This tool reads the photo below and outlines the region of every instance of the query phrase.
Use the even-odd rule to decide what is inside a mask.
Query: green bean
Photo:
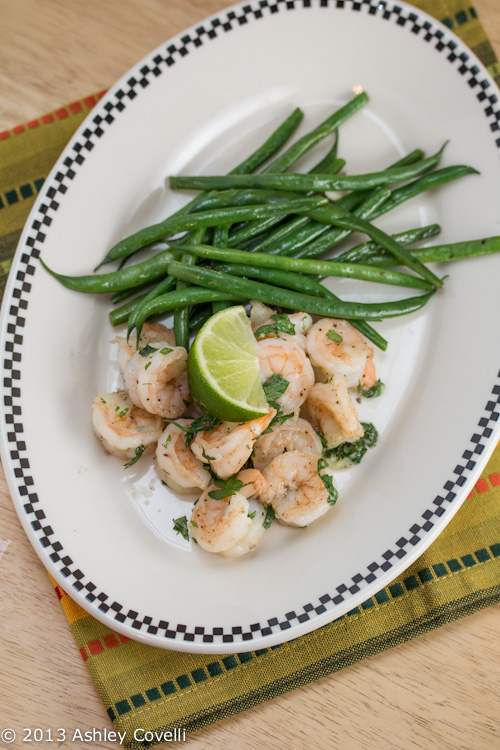
[[[131,300],[120,307],[110,311],[109,314],[109,320],[113,326],[120,325],[127,321],[132,311],[141,304],[141,303],[147,295],[143,294]]]
[[[227,246],[228,238],[228,224],[224,225],[220,225],[214,228],[213,233],[212,245],[216,247],[223,247]]]
[[[224,301],[229,301],[234,298],[225,291],[212,290],[205,287],[197,286],[191,286],[183,289],[177,289],[168,293],[151,300],[143,309],[136,322],[136,326],[137,330],[141,330],[144,323],[148,318],[161,314],[172,311],[179,307],[184,307],[206,302],[211,302],[219,300]],[[182,268],[188,268],[195,274],[199,271],[198,267],[180,264]],[[184,278],[185,281],[192,283],[191,278]],[[174,274],[176,278],[181,278],[179,274]]]
[[[143,291],[151,286],[150,282],[146,282],[146,283],[139,286],[124,290],[118,291],[112,294],[111,299],[112,304],[119,304],[137,293]]]
[[[200,310],[190,317],[189,324],[189,330],[190,334],[196,333],[207,320],[211,317],[213,313],[211,304],[209,307],[203,306],[199,306],[202,308]],[[231,304],[227,302],[222,303],[220,304]]]
[[[462,165],[453,165],[455,166],[446,167],[423,176],[409,184],[401,187],[393,191],[391,198],[384,207],[380,215],[389,211],[411,198],[416,196],[427,190],[434,189],[451,181],[469,174],[480,174],[477,170],[471,167]]]
[[[176,176],[170,177],[170,187],[174,189],[198,189],[257,188],[280,189],[300,192],[342,190],[366,190],[382,185],[387,185],[405,181],[421,175],[436,166],[440,159],[445,145],[434,155],[411,165],[376,172],[357,175],[343,175],[339,176],[311,174],[270,174],[264,173],[248,175],[224,175]]]
[[[247,264],[250,260],[253,265],[260,267],[300,272],[308,274],[351,278],[392,285],[413,288],[429,290],[433,288],[433,284],[424,279],[404,273],[384,271],[383,273],[367,265],[342,263],[326,260],[319,260],[299,259],[259,253],[253,253],[250,257],[246,251],[202,245],[184,245],[183,250],[205,259]]]
[[[349,211],[352,211],[368,198],[372,191],[360,190],[355,190],[341,198],[342,207]],[[388,169],[392,169],[411,165],[424,159],[424,152],[420,149],[416,149],[409,153],[389,166]]]
[[[364,218],[371,218],[372,213],[380,208],[378,201],[380,196],[382,202],[390,197],[390,193],[383,194],[372,191],[357,191],[340,199],[337,204],[349,210],[361,202],[360,215]],[[264,219],[260,222],[253,222],[250,231],[246,227],[230,236],[228,246],[239,246],[250,235],[261,233],[271,228],[278,222],[282,221],[281,217]],[[389,169],[410,166],[423,159],[423,151],[416,149],[390,166]],[[319,236],[328,234],[327,245],[335,244],[349,235],[350,231],[336,229],[332,230],[323,229],[319,234],[315,242],[322,242]],[[309,224],[310,220],[306,217],[297,217],[286,224],[278,227],[276,232],[281,232],[281,236],[288,234],[288,229],[292,222],[295,222],[290,231]],[[289,254],[297,255],[298,246],[293,244],[293,238],[290,238],[282,254]],[[298,253],[298,257],[309,257],[309,250]],[[334,162],[332,166],[332,172],[343,168]],[[311,247],[311,254],[318,255],[322,252],[314,252],[316,246],[314,243]],[[261,247],[251,248],[250,250],[265,249]],[[375,202],[372,205],[372,195]],[[382,190],[381,187],[374,190]],[[293,253],[289,251],[293,248]],[[314,167],[311,172],[315,171]]]
[[[262,171],[266,174],[278,174],[283,172],[287,169],[301,156],[305,153],[324,137],[338,129],[339,126],[352,116],[368,102],[368,97],[366,93],[362,92],[330,116],[316,128],[299,139],[293,144],[282,154]]]
[[[345,165],[345,161],[337,158],[338,146],[338,131],[335,131],[335,139],[333,144],[329,151],[321,161],[316,164],[310,171],[310,173],[338,173]],[[266,245],[264,242],[265,237],[268,237],[268,244],[298,229],[311,221],[306,217],[299,217],[297,216],[280,225],[275,229],[271,231],[263,238],[257,239],[257,244],[264,243],[259,249],[263,250]],[[231,241],[228,237],[227,247],[236,246],[242,247],[242,240]],[[253,227],[257,230],[254,235],[262,234],[262,230],[256,226]],[[251,247],[244,248],[253,251]]]
[[[272,233],[275,237],[269,237],[263,241],[257,242],[252,246],[245,248],[248,252],[265,252],[275,255],[294,255],[299,248],[310,242],[323,234],[328,230],[328,226],[323,223],[311,220],[306,217],[299,217],[300,221],[290,220],[282,227],[282,231]]]
[[[257,242],[247,249],[251,252],[261,252],[265,249],[269,254],[291,255],[299,258],[298,252],[301,247],[312,242],[323,234],[329,231],[328,226],[321,222],[314,221],[307,217],[300,217],[301,223],[296,223],[291,232],[276,232],[269,238],[275,242]],[[381,187],[368,192],[368,206],[363,202],[364,209],[359,208],[354,211],[361,210],[363,218],[369,218],[379,203],[389,199],[391,193],[389,188]],[[349,196],[344,196],[335,204],[344,207]],[[350,234],[344,230],[335,229],[336,232],[346,235]],[[287,223],[291,227],[293,219]]]
[[[232,231],[228,238],[228,246],[243,246],[245,242],[257,236],[260,236],[277,225],[281,225],[283,219],[288,218],[283,215],[275,215],[260,220],[250,221]],[[309,219],[304,215],[303,220],[304,224]]]
[[[127,320],[127,341],[136,326],[136,321],[140,318],[145,305],[147,305],[151,300],[172,290],[176,282],[172,277],[166,276],[162,281],[147,294],[143,296],[139,303],[131,310]],[[137,329],[137,339],[141,333],[141,329]]]
[[[227,244],[228,238],[228,225],[225,225],[214,228],[212,245],[215,247],[223,247]],[[232,303],[228,301],[214,301],[212,304],[212,313],[215,314],[231,306]]]
[[[500,235],[481,239],[412,249],[412,254],[424,262],[450,262],[456,260],[482,256],[500,251]],[[380,267],[384,267],[395,265],[394,259],[382,252],[378,255],[370,257],[370,262]]]
[[[282,217],[278,216],[272,216],[258,221],[253,221],[233,231],[228,241],[228,246],[238,246],[244,241],[261,233],[282,221]],[[332,172],[336,173],[342,169],[345,165],[344,159],[336,159],[332,166]],[[302,223],[306,223],[309,221],[307,217],[302,217]],[[311,196],[314,194],[311,192]]]
[[[233,305],[233,301],[216,301],[212,302],[212,313],[215,314]]]
[[[263,170],[265,174],[269,173],[278,174],[283,172],[301,156],[314,146],[317,143],[332,132],[336,132],[339,126],[353,115],[368,102],[368,95],[364,92],[356,96],[345,105],[331,115],[315,129],[301,138]],[[262,223],[258,231],[264,231],[276,224],[278,220],[277,218],[269,218]],[[258,233],[255,224],[249,236],[254,236]],[[240,236],[235,244],[239,244],[244,238]]]
[[[340,301],[336,295],[313,278],[289,272],[273,269],[226,263],[218,263],[216,269],[224,273],[261,280],[278,286],[313,295],[319,295],[335,301]],[[374,329],[365,321],[351,320],[351,324],[363,335],[384,351],[387,349],[388,342]]]
[[[271,135],[261,146],[242,162],[237,166],[231,170],[230,174],[239,174],[253,172],[276,153],[282,147],[299,125],[305,114],[297,107],[292,113]]]
[[[301,232],[299,236],[293,235],[287,239],[286,232],[282,238],[283,244],[278,245],[267,251],[276,254],[292,254],[296,257],[300,257],[298,250],[304,238],[300,228],[308,226],[311,228],[303,230],[306,235],[309,231],[313,232],[321,226],[323,226],[323,233],[327,231],[334,231],[339,241],[351,233],[337,228],[330,230],[325,226],[324,222],[313,222],[307,215],[303,217],[299,217],[300,222],[293,219],[288,222],[288,225],[294,223],[295,232]],[[380,204],[389,199],[391,193],[388,187],[382,186],[371,191],[364,191],[368,193],[360,207],[355,210],[355,214],[359,215],[363,218],[370,218],[374,211],[379,208]],[[346,199],[350,196],[346,196],[338,201],[336,205],[343,207],[347,203]],[[257,245],[248,248],[251,252],[260,251],[265,248]],[[274,236],[279,237],[280,231],[280,227],[278,227]],[[229,247],[233,247],[237,243],[230,240]]]
[[[175,308],[174,315],[174,329],[175,341],[177,346],[183,346],[187,351],[189,348],[189,307],[186,306]],[[187,285],[183,282],[178,282],[176,286],[177,290],[185,289]],[[185,261],[186,261],[193,256],[185,256]]]
[[[363,232],[387,250],[403,264],[428,281],[436,287],[441,287],[443,283],[437,276],[420,261],[412,256],[411,252],[401,246],[387,234],[369,222],[334,205],[317,209],[308,214],[311,218],[337,225],[342,228]]]
[[[299,258],[309,256],[311,246],[315,246],[315,242],[322,242],[322,237],[328,234],[329,242],[339,242],[350,235],[350,230],[329,227],[323,223],[324,230],[320,233],[319,228],[322,223],[311,220],[309,225],[304,228],[304,232],[288,238],[275,246],[268,248],[270,254],[288,255]],[[367,191],[364,199],[361,204],[351,213],[364,219],[370,219],[390,197],[392,191],[386,186],[381,186],[371,191]],[[346,202],[343,197],[334,205],[344,208]],[[317,234],[315,240],[313,233]]]
[[[307,236],[309,231],[304,228],[312,223],[307,217],[300,217],[296,219],[292,219],[280,227],[263,240],[257,241],[247,249],[252,252],[257,251],[261,252],[267,248],[267,252],[274,254],[292,255],[296,257],[309,257],[320,254],[313,251],[317,243],[326,244],[328,248],[339,242],[351,233],[337,228],[328,230],[325,226],[320,232],[317,222],[311,230],[311,236]],[[354,209],[354,213],[368,219],[372,217],[391,196],[389,188],[380,187],[370,191],[355,191],[339,199],[336,204],[349,211]],[[420,149],[416,149],[389,166],[390,169],[411,165],[423,158],[424,154]],[[307,246],[307,250],[299,250]],[[274,240],[277,245],[271,245]],[[295,227],[291,225],[295,222]],[[298,234],[293,234],[294,230]],[[323,235],[324,239],[320,239]]]
[[[297,197],[296,192],[290,191],[276,190],[252,189],[241,190],[243,189],[231,189],[220,191],[205,192],[199,195],[200,201],[190,213],[194,213],[222,208],[270,203],[281,200],[288,199],[293,199]]]
[[[338,200],[336,205],[366,219],[372,219],[385,212],[385,207],[392,193],[380,193],[380,203],[377,196],[377,192],[385,188],[377,188],[371,191],[354,191]],[[352,233],[348,230],[343,230],[335,227],[327,230],[320,236],[290,253],[297,257],[303,257],[312,258],[322,254],[336,245]],[[416,149],[389,166],[390,169],[409,166],[424,158],[424,154],[420,149]]]
[[[300,213],[313,207],[322,205],[327,202],[325,198],[318,197],[316,198],[304,198],[300,200],[281,201],[276,203],[232,208],[227,208],[184,215],[172,215],[160,223],[144,228],[115,244],[108,252],[105,258],[100,265],[130,256],[138,250],[162,239],[167,236],[183,231],[188,231],[202,227],[211,227],[226,223],[230,224],[240,221],[244,221],[279,214]]]
[[[72,276],[62,275],[52,270],[40,259],[43,266],[48,272],[68,288],[76,291],[90,293],[107,293],[134,288],[144,283],[153,281],[166,273],[169,262],[178,256],[170,250],[165,250],[150,259],[129,267],[109,273],[96,275]]]
[[[338,151],[338,130],[334,131],[335,136],[333,144],[325,156],[314,166],[308,171],[311,173],[326,173],[330,174],[337,171]]]
[[[373,241],[369,241],[361,244],[350,249],[335,257],[335,261],[344,262],[361,263],[370,261],[373,257],[377,256],[381,253],[386,254],[381,246]],[[427,239],[436,235],[442,230],[438,224],[432,224],[392,235],[393,239],[402,245],[406,246]],[[411,251],[415,255],[415,248]],[[392,255],[389,259],[393,261]]]
[[[426,191],[432,189],[469,174],[477,174],[476,170],[469,167],[453,166],[437,170],[393,191],[390,198],[385,202],[370,216],[362,217],[374,220],[406,201]],[[298,257],[314,258],[333,248],[336,244],[349,235],[350,231],[343,233],[339,230],[332,229],[306,246],[299,251]],[[349,208],[345,204],[343,208]]]
[[[219,290],[227,298],[244,300],[255,299],[271,305],[276,305],[323,316],[347,319],[379,320],[388,317],[394,317],[414,312],[426,304],[434,292],[393,302],[376,303],[338,302],[236,277],[198,266],[194,267],[172,261],[168,270],[168,274],[215,292]],[[163,302],[169,295],[155,299],[151,304],[151,314],[164,312],[172,307],[163,308]],[[184,292],[195,291],[195,287]],[[165,304],[171,304],[168,299]]]
[[[175,308],[174,314],[174,332],[176,345],[184,347],[188,352],[189,348],[189,319],[190,313],[189,306]],[[194,245],[198,245],[203,241],[206,229],[200,228],[191,233],[191,241]],[[196,264],[197,258],[191,254],[187,253],[183,253],[181,260],[184,263],[192,265]],[[182,281],[178,281],[176,285],[176,289],[181,289],[186,288],[187,284]],[[214,233],[218,228],[216,226]]]

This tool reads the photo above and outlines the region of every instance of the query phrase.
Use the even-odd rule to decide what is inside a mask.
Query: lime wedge
[[[261,383],[256,341],[243,306],[234,306],[223,310],[211,317],[200,330],[191,348],[188,359],[188,375],[190,391],[197,404],[205,411],[221,420],[236,422],[252,420],[267,414],[269,410]]]

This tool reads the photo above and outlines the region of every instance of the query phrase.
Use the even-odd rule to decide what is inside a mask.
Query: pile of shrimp
[[[209,421],[200,428],[200,411],[189,394],[186,349],[176,345],[173,331],[160,324],[145,324],[136,345],[119,336],[114,339],[119,348],[119,361],[125,389],[97,396],[92,406],[94,431],[107,452],[132,464],[144,454],[153,453],[158,477],[178,494],[198,494],[188,525],[192,539],[205,550],[233,559],[254,551],[274,517],[284,525],[302,528],[321,518],[335,503],[337,494],[334,471],[323,457],[323,449],[358,440],[364,433],[353,398],[352,388],[370,388],[377,382],[372,349],[348,321],[326,318],[315,321],[306,313],[289,314],[285,333],[275,324],[277,312],[258,302],[251,302],[250,320],[257,342],[262,384],[276,376],[286,389],[269,405],[268,415],[243,423]]]

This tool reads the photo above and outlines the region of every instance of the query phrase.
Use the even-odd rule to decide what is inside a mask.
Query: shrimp
[[[255,549],[265,532],[264,522],[266,513],[263,508],[258,502],[254,502],[253,504],[249,503],[249,512],[248,516],[252,522],[246,534],[238,543],[228,550],[221,554],[225,557],[229,557],[233,558],[242,556]],[[260,472],[255,469],[244,469],[238,473],[237,479],[243,482],[243,486],[238,492],[248,499],[258,497],[267,483]]]
[[[213,485],[205,490],[194,507],[190,523],[191,535],[203,549],[233,558],[242,556],[254,550],[265,531],[263,524],[265,513],[262,507],[257,507],[251,512],[248,498],[260,492],[260,486],[264,481],[260,472],[251,469],[240,472],[237,478],[245,484],[234,494],[222,499],[212,498],[210,492],[220,489]]]
[[[274,458],[262,473],[268,485],[260,492],[260,501],[267,504],[271,504],[278,520],[287,525],[298,527],[306,526],[324,515],[335,502],[336,494],[332,470],[328,467],[320,469],[319,460],[315,456],[297,451],[290,451]],[[331,492],[321,477],[328,478],[328,483],[332,488]]]
[[[373,360],[373,348],[368,345],[354,327],[346,321],[332,318],[324,318],[315,323],[308,332],[306,339],[307,353],[313,365],[321,370],[325,376],[329,377],[335,373],[341,373],[347,377],[348,387],[356,387],[360,382],[366,389],[376,384],[376,375]],[[330,331],[343,337],[341,342],[335,341],[328,337]]]
[[[311,422],[314,428],[323,434],[329,447],[334,447],[346,441],[353,441],[363,436],[364,430],[359,420],[356,408],[349,394],[346,375],[334,374],[328,383],[316,383],[311,392],[306,402],[306,408]]]
[[[311,315],[307,313],[303,312],[289,313],[287,316],[293,325],[295,330],[295,334],[305,334],[309,331],[313,324],[313,320]]]
[[[292,337],[284,335],[280,338],[267,338],[257,342],[259,361],[261,373],[261,382],[265,382],[273,375],[281,375],[288,383],[287,390],[276,401],[282,408],[284,414],[290,414],[299,409],[306,399],[314,384],[314,372],[312,366],[303,349],[294,341]]]
[[[290,339],[301,346],[302,349],[306,350],[306,340],[305,335],[312,325],[313,321],[310,314],[303,312],[296,312],[298,313],[283,314],[278,317],[281,319],[287,319],[291,325],[285,327],[291,329],[283,331],[279,328],[274,332],[270,332],[261,336],[258,338],[269,338],[267,337]],[[276,312],[262,303],[253,301],[251,309],[250,317],[252,328],[255,332],[264,326],[276,326],[277,321],[272,317],[276,315]]]
[[[94,431],[108,453],[123,459],[131,459],[140,454],[135,452],[142,447],[145,452],[149,452],[160,437],[163,427],[161,418],[153,415],[133,404],[128,394],[122,390],[118,392],[100,395],[96,396],[92,405],[92,415]]]
[[[268,307],[263,303],[259,301],[251,300],[250,320],[253,331],[257,329],[263,325],[272,324],[272,316],[276,314],[276,311]],[[296,334],[300,333],[305,334],[312,327],[313,320],[310,314],[304,312],[288,313],[286,316],[294,326]]]
[[[253,497],[259,497],[267,485],[267,483],[261,472],[255,468],[241,470],[237,475],[237,479],[243,483],[243,487],[240,488],[239,492],[249,499]]]
[[[266,322],[270,320],[272,315],[276,314],[276,311],[268,307],[263,303],[256,300],[252,300],[250,310],[250,320],[251,326],[254,331]]]
[[[176,424],[169,424],[160,436],[156,450],[156,461],[158,475],[170,488],[179,493],[184,493],[200,489],[205,489],[211,481],[211,475],[202,462],[198,460],[186,444],[186,433],[181,427],[189,427],[193,420],[189,419],[179,419]]]
[[[126,368],[137,349],[147,346],[159,341],[163,341],[167,342],[169,347],[175,346],[175,336],[174,331],[159,323],[145,323],[142,328],[141,334],[138,347],[128,342],[126,338],[117,335],[113,340],[113,343],[118,343],[119,347],[118,358],[119,365],[122,373],[124,375]]]
[[[301,418],[295,420],[288,420],[281,424],[272,425],[271,430],[256,441],[253,453],[253,464],[256,469],[262,470],[276,457],[287,451],[300,451],[319,458],[322,454],[322,445],[319,437],[309,422]]]
[[[270,409],[268,414],[257,419],[242,423],[224,422],[219,423],[213,431],[204,431],[197,434],[191,446],[193,452],[197,458],[205,463],[209,463],[213,472],[221,478],[227,478],[237,473],[250,457],[254,446],[254,442],[269,425],[276,413],[275,409]]]
[[[185,348],[176,346],[170,347],[167,341],[155,341],[154,351],[149,353],[139,350],[132,357],[125,370],[124,376],[126,387],[132,400],[136,405],[162,417],[174,419],[182,415],[189,403],[190,398],[187,375],[187,353]]]

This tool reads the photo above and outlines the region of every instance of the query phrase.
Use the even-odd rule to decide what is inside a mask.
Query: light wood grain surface
[[[282,750],[306,747],[351,750],[491,750],[500,749],[500,607],[493,607],[438,630],[190,736],[185,744],[193,750],[224,748]],[[9,128],[93,92],[108,87],[141,57],[182,29],[230,4],[219,0],[0,0],[0,129]],[[12,506],[4,478],[0,474],[0,730],[9,726],[21,735],[23,727],[80,730],[112,728],[80,656],[45,571],[24,534]],[[475,7],[500,57],[500,6],[497,0],[477,0]],[[96,741],[92,747],[114,747],[113,743]],[[9,747],[27,747],[19,739]]]

